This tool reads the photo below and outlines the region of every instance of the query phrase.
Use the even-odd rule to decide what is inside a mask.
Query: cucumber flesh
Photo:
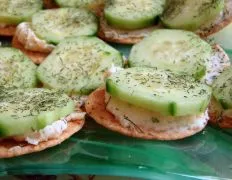
[[[169,71],[156,70],[155,72],[153,68],[142,68],[137,67],[133,68],[130,68],[116,73],[109,77],[106,82],[106,91],[112,96],[136,106],[140,107],[166,115],[174,116],[197,115],[203,113],[206,109],[210,100],[211,94],[211,88],[204,84],[196,81],[190,76],[173,74]]]
[[[73,112],[75,108],[74,102],[66,95],[60,92],[43,89],[33,89],[1,89],[0,92],[0,137],[6,137],[18,135],[24,135],[33,131],[41,129],[55,121]]]
[[[129,67],[139,67],[143,66],[146,67],[150,67],[167,70],[182,74],[188,74],[193,76],[197,79],[201,79],[205,75],[207,70],[209,67],[212,50],[210,45],[201,39],[193,33],[188,31],[178,30],[166,30],[155,30],[151,35],[147,37],[139,43],[133,46],[129,58]]]
[[[42,1],[40,0],[1,0],[0,3],[0,22],[4,24],[14,25],[14,24],[16,25],[24,21],[28,21],[30,20],[32,15],[41,9],[42,9]]]
[[[156,17],[162,13],[164,7],[165,1],[166,0],[126,0],[128,1],[120,0],[109,0],[106,4],[104,11],[104,14],[108,24],[115,27],[123,29],[138,29],[142,28],[147,27],[154,24]]]
[[[222,12],[224,8],[224,0],[171,0],[167,0],[165,9],[162,16],[161,17],[163,24],[170,28],[177,29],[181,29],[190,30],[194,31],[198,29],[203,25],[208,23],[209,21],[213,21],[216,17],[220,15],[220,12]]]
[[[19,50],[14,48],[6,47],[1,47],[0,50],[0,85],[1,87],[10,88],[14,87],[15,88],[26,88],[35,87],[37,84],[36,70],[37,68],[35,64],[30,60]]]
[[[224,109],[231,109],[232,107],[232,67],[229,67],[225,69],[220,76],[218,76],[216,80],[214,82],[212,88],[213,86],[213,94],[217,101],[221,104]]]
[[[65,40],[60,43],[48,57],[39,67],[37,73],[40,80],[44,85],[48,87],[62,90],[69,94],[88,94],[100,86],[104,84],[104,78],[106,71],[110,69],[112,65],[123,67],[123,61],[120,52],[119,52],[108,45],[106,43],[95,37],[77,37],[75,38],[70,38]]]
[[[90,12],[89,11],[84,9],[68,8],[61,8],[57,9],[49,10],[44,10],[37,13],[33,15],[32,20],[32,28],[37,36],[42,39],[46,40],[48,43],[52,43],[57,44],[62,40],[65,38],[69,37],[78,36],[90,36],[96,34],[98,28],[97,21],[96,17]]]

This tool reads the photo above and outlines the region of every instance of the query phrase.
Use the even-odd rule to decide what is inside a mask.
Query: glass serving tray
[[[87,174],[136,177],[140,178],[151,179],[206,179],[232,178],[232,133],[208,126],[205,130],[192,137],[182,140],[166,142],[160,141],[150,141],[131,138],[112,132],[96,124],[91,118],[87,118],[85,127],[66,141],[59,145],[41,152],[10,159],[0,159],[0,176],[11,175],[22,175],[39,174],[44,175],[57,174]],[[126,57],[130,50],[130,46],[114,45],[113,46],[120,50]],[[9,45],[8,41],[2,40],[2,45]]]

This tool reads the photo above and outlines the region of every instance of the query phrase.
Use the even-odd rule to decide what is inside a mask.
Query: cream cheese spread
[[[36,132],[34,132],[26,136],[25,141],[29,143],[29,144],[38,145],[40,142],[50,140],[48,139],[53,139],[58,137],[67,129],[69,120],[70,121],[73,121],[79,119],[84,119],[86,113],[84,112],[75,112],[66,117],[54,122],[50,125],[49,125],[42,129]]]
[[[173,116],[165,116],[157,112],[155,112],[129,104],[125,102],[111,96],[111,98],[107,93],[106,96],[107,105],[106,109],[114,115],[117,120],[119,120],[121,125],[128,128],[135,126],[136,126],[144,130],[148,130],[151,129],[157,131],[165,131],[171,129],[180,129],[184,130],[188,128],[200,127],[204,127],[206,124],[209,118],[208,116],[208,112],[202,113],[202,114],[187,116],[181,116],[177,117]]]
[[[204,79],[207,84],[210,85],[213,83],[214,79],[222,73],[225,68],[226,67],[230,66],[230,61],[228,56],[224,54],[224,51],[219,46],[215,46],[213,50],[213,53],[210,60],[210,65],[208,69],[207,73]]]
[[[109,68],[109,73],[112,74],[117,72],[123,70],[123,68],[116,66],[113,64],[112,63],[110,70]]]

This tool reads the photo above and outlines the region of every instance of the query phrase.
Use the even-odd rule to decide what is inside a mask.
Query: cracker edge
[[[16,31],[16,26],[12,25],[10,25],[6,27],[0,27],[0,36],[14,36],[14,35]]]

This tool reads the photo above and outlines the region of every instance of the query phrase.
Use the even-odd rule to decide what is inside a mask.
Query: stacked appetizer
[[[192,135],[202,130],[206,125],[208,120],[207,107],[210,100],[211,90],[206,84],[197,82],[189,76],[179,75],[166,70],[155,70],[151,68],[141,68],[137,67],[124,70],[118,72],[109,77],[106,82],[106,89],[100,89],[91,94],[88,100],[86,107],[87,113],[94,118],[97,122],[110,129],[124,134],[129,136],[147,139],[171,140],[180,139]]]
[[[17,156],[33,152],[40,151],[59,144],[81,129],[84,123],[84,113],[80,112],[75,112],[75,103],[67,95],[55,90],[49,90],[36,88],[28,89],[1,89],[0,96],[1,100],[0,105],[0,129],[1,133],[0,150],[0,157],[4,158]],[[18,126],[14,125],[16,124],[21,124]]]
[[[130,136],[148,139],[170,140],[179,139],[192,135],[202,130],[206,125],[209,118],[207,108],[211,98],[211,88],[206,83],[211,84],[215,77],[219,75],[224,68],[230,65],[229,59],[222,50],[213,48],[206,42],[192,32],[180,30],[155,30],[147,37],[139,43],[133,46],[128,60],[129,69],[119,71],[107,78],[105,88],[98,90],[91,94],[87,102],[86,107],[87,113],[91,116],[100,124],[110,129]]]

